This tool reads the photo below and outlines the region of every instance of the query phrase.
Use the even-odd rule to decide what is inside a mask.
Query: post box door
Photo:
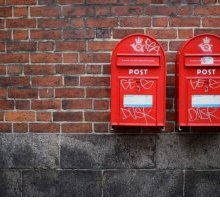
[[[128,124],[126,123],[132,124],[137,121],[139,125],[143,125],[147,124],[151,125],[155,125],[156,123],[157,116],[156,115],[156,111],[157,93],[156,95],[157,87],[157,80],[140,77],[121,77],[123,78],[119,78],[120,90],[120,123],[123,124]]]

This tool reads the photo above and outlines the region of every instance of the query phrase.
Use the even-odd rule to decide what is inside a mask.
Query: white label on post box
[[[213,57],[202,57],[201,60],[201,64],[204,65],[210,64],[214,64],[214,60]]]
[[[220,107],[220,95],[192,95],[192,107]]]
[[[153,96],[151,95],[124,95],[123,104],[124,107],[152,107],[153,105]]]

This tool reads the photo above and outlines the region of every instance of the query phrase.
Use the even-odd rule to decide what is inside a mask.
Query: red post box
[[[184,126],[220,126],[220,38],[214,35],[210,34],[203,34],[195,37],[186,42],[178,53],[177,58],[177,88],[178,92],[177,101],[178,125],[179,127]]]
[[[166,80],[165,59],[165,54],[160,44],[154,38],[141,34],[134,34],[126,37],[119,42],[113,51],[111,63],[111,125],[114,126],[118,125],[123,126],[165,126],[165,85]]]

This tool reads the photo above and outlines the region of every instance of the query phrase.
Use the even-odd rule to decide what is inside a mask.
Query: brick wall
[[[68,133],[96,133],[110,132],[109,120],[110,62],[111,52],[118,41],[126,35],[134,33],[145,33],[158,39],[163,46],[167,56],[167,119],[166,132],[175,132],[175,111],[174,106],[175,84],[175,58],[177,50],[182,43],[191,37],[201,33],[209,32],[220,35],[220,6],[216,0],[167,1],[163,0],[112,0],[106,1],[90,0],[0,0],[0,73],[1,77],[0,82],[0,119],[1,123],[0,132],[33,132]],[[137,128],[131,131],[140,132],[147,132],[146,129]]]
[[[190,134],[179,134],[175,128],[175,59],[177,50],[189,38],[202,33],[211,33],[220,35],[220,0],[79,0],[0,0],[0,132],[9,134],[0,134],[0,196],[181,196],[220,196],[220,174],[220,136],[216,134],[191,134],[203,131],[219,132],[219,128],[196,128],[186,129]],[[157,39],[163,46],[167,56],[167,66],[166,133],[154,128],[128,127],[119,128],[111,132],[110,121],[110,61],[111,53],[116,43],[125,36],[133,33],[145,33]],[[114,134],[116,133],[134,133],[132,134]],[[138,133],[152,133],[144,135]]]

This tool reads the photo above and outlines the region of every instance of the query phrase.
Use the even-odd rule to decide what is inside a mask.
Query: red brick
[[[120,21],[120,27],[150,27],[151,25],[151,18],[149,17],[123,17],[125,18],[120,18],[119,23]]]
[[[110,61],[110,54],[108,53],[81,53],[80,56],[80,62],[83,63],[109,63]]]
[[[0,40],[7,40],[11,39],[11,31],[0,30]],[[1,22],[0,21],[0,23],[1,23]]]
[[[28,86],[30,85],[30,81],[29,77],[1,77],[0,82],[0,86],[8,87],[9,86],[17,86],[15,87],[22,86]]]
[[[51,75],[55,73],[55,69],[53,65],[27,65],[29,66],[25,66],[24,69],[24,74],[27,75]]]
[[[6,121],[34,121],[35,119],[35,113],[33,112],[27,111],[29,112],[25,111],[12,111],[14,112],[9,112],[5,113],[5,117]]]
[[[39,42],[38,45],[38,50],[41,51],[53,51],[54,49],[54,43],[52,42]]]
[[[37,43],[35,42],[8,42],[10,43],[6,43],[7,52],[8,51],[36,51],[37,49]]]
[[[95,100],[94,103],[94,109],[97,110],[108,110],[109,108],[109,101],[107,100]]]
[[[85,52],[86,48],[86,42],[84,41],[64,41],[60,42],[56,42],[56,50],[59,51],[80,51],[84,50]]]
[[[169,21],[171,27],[196,27],[200,26],[200,18],[196,17],[198,18],[190,17],[190,18],[188,17],[186,18],[171,18]]]
[[[32,123],[28,126],[30,126],[29,129],[30,127],[30,132],[35,133],[59,133],[60,131],[60,124],[50,123]]]
[[[14,7],[14,16],[17,17],[28,17],[28,7]]]
[[[73,75],[80,74],[84,74],[85,72],[85,66],[81,64],[75,64],[73,65],[58,65],[56,68],[56,72],[59,74]]]
[[[30,101],[28,100],[18,100],[20,101],[16,100],[15,104],[17,105],[15,105],[17,110],[30,110]]]
[[[92,109],[92,100],[86,99],[77,99],[75,100],[63,100],[62,103],[62,107],[64,110],[75,109]]]
[[[143,7],[144,6],[112,6],[111,12],[113,16],[137,16],[142,15],[144,14]]]
[[[203,0],[203,3],[206,4],[212,4],[215,3],[213,4],[217,3],[217,0]]]
[[[110,78],[108,77],[81,77],[80,80],[80,85],[83,86],[109,86],[110,84]]]
[[[173,99],[166,99],[166,109],[170,109],[169,110],[174,108],[174,106]]]
[[[199,34],[204,34],[208,33],[218,35],[220,35],[220,28],[216,29],[218,28],[215,29],[211,28],[207,28],[203,29],[199,28],[198,29],[196,28],[194,32],[194,34],[195,36]]]
[[[67,86],[78,86],[79,84],[79,77],[75,77],[69,76],[68,77],[64,77],[64,85]]]
[[[12,124],[10,123],[0,123],[0,132],[3,133],[8,133],[12,131]]]
[[[49,53],[51,54],[47,53],[39,53],[37,54],[31,54],[31,59],[32,63],[60,63],[62,61],[62,57],[61,54]]]
[[[48,87],[52,86],[50,87],[55,86],[61,86],[62,84],[62,77],[58,76],[60,77],[56,76],[46,76],[42,77],[33,77],[32,80],[32,85],[36,87],[37,86]]]
[[[83,98],[84,96],[84,89],[78,88],[56,88],[55,91],[55,97],[58,98]]]
[[[31,17],[58,17],[62,14],[61,13],[60,7],[44,7],[40,6],[42,7],[31,7],[30,9],[30,13]]]
[[[97,88],[99,89],[93,88],[86,88],[86,97],[89,98],[109,98],[110,96],[110,89],[102,88]]]
[[[112,51],[116,45],[117,43],[118,42],[110,41],[89,41],[88,46],[88,50],[95,51]]]
[[[4,121],[4,112],[0,112],[0,121]]]
[[[15,123],[13,126],[14,132],[19,133],[27,133],[28,131],[28,124],[26,123]]]
[[[220,18],[213,18],[209,17],[207,18],[203,18],[203,22],[201,23],[203,23],[203,27],[220,27],[220,23],[218,22],[220,22]]]
[[[110,15],[110,7],[102,6],[96,6],[95,9],[95,15],[98,16],[103,16]]]
[[[89,4],[105,4],[103,5],[109,4],[113,4],[117,3],[117,0],[87,0],[86,2]]]
[[[67,6],[63,8],[63,16],[66,17],[70,17],[85,16],[89,16],[94,15],[94,10],[93,6]]]
[[[31,88],[31,89],[15,88],[11,89],[9,89],[8,92],[8,97],[11,98],[19,98],[23,99],[30,98],[37,98],[38,96],[38,90],[36,89]]]
[[[0,88],[0,98],[2,99],[6,99],[8,92],[7,93],[8,90],[4,88]]]
[[[173,74],[174,76],[175,72],[175,67],[176,67],[174,63],[169,64],[171,63],[167,64],[167,74]]]
[[[0,7],[0,17],[12,17],[12,7]]]
[[[169,121],[175,121],[176,119],[176,115],[174,111],[166,111],[166,120]]]
[[[66,123],[62,124],[62,132],[65,133],[91,133],[92,131],[92,124],[90,123],[67,123],[65,124]]]
[[[86,68],[86,73],[89,74],[101,74],[102,68],[102,66],[100,65],[87,65]]]
[[[42,98],[50,98],[54,97],[54,89],[52,88],[47,88],[43,89],[39,89],[39,97]]]
[[[78,53],[64,53],[63,56],[63,63],[77,63],[78,61]]]
[[[144,34],[144,29],[136,29],[132,28],[134,29],[113,29],[113,38],[117,39],[121,39],[128,35],[133,34]]]
[[[106,28],[117,27],[118,25],[118,23],[117,18],[113,17],[103,17],[101,18],[87,18],[86,23],[87,27],[108,27]]]
[[[175,132],[175,123],[171,122],[166,122],[165,128],[165,132],[170,133]]]
[[[59,100],[33,100],[31,103],[31,108],[35,110],[40,110],[55,109],[61,109],[61,101]]]
[[[220,5],[215,5],[213,6],[198,6],[194,8],[194,14],[197,15],[207,16],[214,15],[220,15]]]
[[[189,16],[193,14],[193,7],[189,5],[185,6],[182,6],[177,8],[177,15],[185,16]]]
[[[53,115],[53,121],[70,121],[68,122],[82,121],[83,119],[83,113],[81,112],[54,112]]]
[[[147,6],[145,10],[145,14],[150,15],[148,16],[156,15],[160,15],[171,16],[176,15],[176,7],[174,6],[169,6],[159,5],[156,5],[152,6]]]
[[[0,19],[0,29],[4,29],[5,28],[4,21],[3,19]]]
[[[168,74],[167,79],[167,86],[175,86],[175,76],[169,76]]]
[[[13,34],[13,38],[16,40],[27,40],[29,36],[28,31],[29,30],[14,30]]]
[[[0,75],[5,75],[6,73],[6,66],[0,66]]]
[[[55,40],[56,39],[61,39],[61,31],[59,30],[32,30],[31,33],[31,39],[43,39],[41,40],[51,39]]]
[[[4,53],[5,49],[5,43],[4,42],[0,42],[0,51],[3,51]]]
[[[5,0],[0,0],[0,5],[5,5]]]
[[[179,29],[178,32],[179,39],[186,39],[194,37],[193,36],[193,29]]]
[[[88,111],[84,113],[85,119],[85,121],[98,122],[96,121],[102,122],[111,120],[110,119],[110,113],[108,112],[90,112]]]
[[[95,37],[94,32],[94,30],[92,29],[78,29],[74,30],[64,30],[63,33],[63,38],[66,39],[93,39]]]
[[[158,18],[153,18],[152,21],[153,27],[167,27],[168,25],[169,18],[167,17],[156,17]]]
[[[177,30],[171,29],[152,29],[145,31],[147,32],[146,34],[150,35],[155,38],[160,39],[176,39],[177,37]]]
[[[36,20],[34,19],[7,19],[6,22],[6,27],[9,28],[35,28],[36,26]]]
[[[1,54],[0,59],[0,63],[28,63],[29,61],[29,55],[24,53],[18,53],[14,54]]]
[[[169,46],[169,50],[172,51],[177,51],[182,47],[183,43],[182,41],[170,41]]]
[[[13,110],[14,108],[14,102],[13,101],[5,100],[0,100],[0,110]]]
[[[94,124],[94,132],[97,133],[107,133],[109,131],[109,127],[107,123],[101,123],[103,124],[99,123],[95,123],[97,124]]]
[[[21,75],[23,72],[23,66],[8,66],[7,69],[7,74],[12,75]]]
[[[37,2],[37,0],[6,0],[6,5],[35,5]]]
[[[68,4],[84,4],[85,2],[85,0],[76,0],[78,1],[74,0],[58,0],[59,4],[63,5]]]
[[[52,120],[52,114],[49,112],[37,112],[36,115],[37,121],[44,121],[51,122]]]

